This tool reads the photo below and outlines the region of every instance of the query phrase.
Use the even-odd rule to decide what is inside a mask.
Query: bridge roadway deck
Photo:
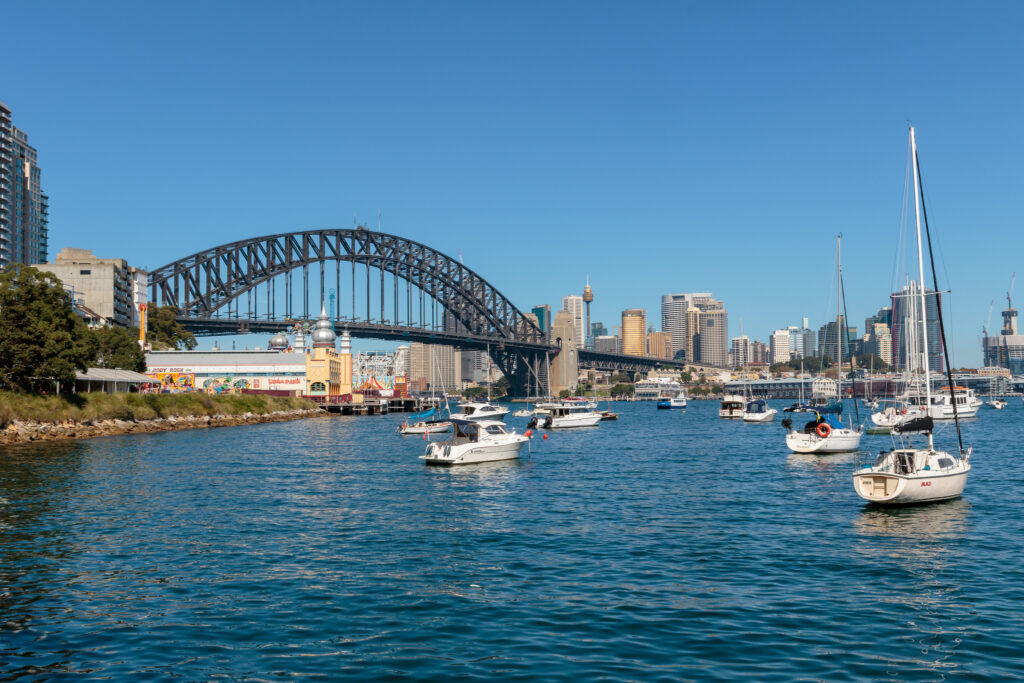
[[[395,341],[440,344],[474,349],[515,350],[537,353],[550,353],[552,358],[560,352],[559,347],[504,339],[498,337],[490,338],[416,327],[342,319],[335,321],[335,330],[339,332],[346,328],[355,337]],[[225,318],[198,319],[183,317],[178,320],[189,331],[201,335],[230,335],[252,333],[264,333],[273,334],[292,326],[298,320],[260,320]],[[686,368],[686,362],[659,358],[635,356],[580,349],[578,353],[578,361],[582,367],[618,371],[642,371],[665,366],[677,369]]]

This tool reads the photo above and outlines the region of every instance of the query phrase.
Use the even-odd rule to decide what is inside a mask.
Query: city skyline
[[[692,5],[523,7],[510,14],[494,8],[305,6],[283,13],[268,3],[139,7],[120,2],[93,8],[65,2],[58,13],[25,2],[3,8],[12,25],[47,27],[8,35],[10,55],[34,55],[3,74],[0,95],[39,152],[50,208],[49,253],[75,246],[149,270],[191,253],[246,237],[316,227],[347,227],[353,219],[392,232],[457,255],[526,311],[541,300],[557,308],[556,292],[580,294],[588,273],[596,295],[590,318],[612,322],[626,308],[643,307],[653,319],[664,291],[712,291],[730,305],[730,339],[740,317],[756,339],[802,318],[834,319],[832,238],[842,231],[849,310],[857,320],[903,286],[903,269],[892,266],[899,239],[908,118],[918,129],[939,271],[947,275],[953,365],[981,365],[980,332],[990,300],[1001,300],[1021,249],[1015,191],[1022,173],[1012,162],[1024,149],[1020,135],[996,128],[1019,112],[1020,94],[1002,85],[1015,77],[1014,33],[1024,9],[1005,2],[974,8],[966,22],[960,13],[878,4],[848,8],[811,5],[715,9]],[[963,36],[955,56],[928,36]],[[288,131],[288,145],[266,146],[266,130]],[[204,22],[193,22],[189,8],[203,12]],[[502,247],[481,235],[502,235]]]

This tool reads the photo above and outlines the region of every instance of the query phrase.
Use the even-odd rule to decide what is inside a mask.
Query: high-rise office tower
[[[552,323],[551,305],[545,304],[533,306],[532,312],[536,315],[541,332],[548,336],[550,332],[550,328]]]
[[[627,309],[622,312],[622,326],[621,330],[622,352],[625,355],[647,356],[646,341],[646,309]]]
[[[782,363],[788,362],[791,358],[790,337],[790,333],[788,329],[781,329],[773,332],[770,337],[770,360],[771,364]]]
[[[712,298],[711,292],[698,293],[670,294],[662,296],[662,329],[672,335],[673,355],[683,351],[687,361],[720,366],[728,365],[728,342],[727,317],[723,303]],[[702,328],[709,330],[713,328],[714,332],[708,334],[702,344],[699,335]],[[712,317],[702,323],[702,316],[706,313],[713,313]],[[705,357],[701,357],[701,349],[705,349]]]
[[[0,101],[0,269],[14,263],[32,264],[46,262],[48,255],[48,198],[41,188],[41,172],[37,162],[37,151],[28,144],[27,133],[12,125],[12,111]]]
[[[942,294],[936,295],[932,289],[925,288],[925,301],[927,316],[927,328],[922,324],[921,307],[921,292],[919,284],[912,280],[902,291],[891,295],[892,307],[892,323],[890,328],[892,339],[893,365],[896,370],[923,371],[924,341],[926,330],[930,370],[937,372],[943,370],[941,338],[939,334],[938,315]]]
[[[585,338],[583,297],[578,295],[570,295],[562,298],[562,310],[570,314],[572,318],[576,333],[575,337],[578,341],[578,345],[582,348]]]

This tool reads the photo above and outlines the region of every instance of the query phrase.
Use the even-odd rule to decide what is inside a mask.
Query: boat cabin
[[[759,414],[767,412],[767,404],[762,398],[748,402],[746,405],[746,412],[752,414]]]
[[[456,419],[451,421],[453,428],[453,436],[451,440],[451,444],[472,443],[478,442],[483,438],[490,436],[499,436],[509,434],[501,423],[481,423],[469,420]]]
[[[479,417],[491,414],[502,414],[504,412],[500,407],[489,404],[463,404],[459,406],[463,414],[468,416],[470,415]]]

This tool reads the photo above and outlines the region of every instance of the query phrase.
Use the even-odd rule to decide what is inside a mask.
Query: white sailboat
[[[863,429],[860,425],[855,429],[844,425],[839,417],[842,412],[816,413],[816,419],[807,423],[802,430],[793,429],[791,420],[784,420],[783,424],[789,428],[786,437],[786,443],[791,451],[804,454],[817,453],[835,453],[852,452],[859,449]],[[841,260],[841,236],[837,236],[837,334],[838,338],[837,389],[839,404],[837,410],[841,411],[842,401],[841,381],[843,348],[846,336],[845,321],[841,316],[843,294]],[[853,368],[853,362],[851,357],[851,372]]]
[[[958,404],[954,401],[952,405],[959,446],[957,453],[935,450],[933,434],[934,419],[928,415],[897,425],[892,430],[898,434],[921,433],[926,434],[927,442],[923,448],[912,447],[908,441],[878,456],[872,464],[866,465],[853,474],[853,484],[858,495],[869,502],[881,504],[908,504],[938,501],[958,497],[963,492],[970,469],[971,448],[963,446],[958,417]],[[936,277],[921,183],[914,128],[910,127],[910,148],[913,167],[920,306],[921,319],[927,323],[927,317],[921,226],[923,212],[934,281]],[[926,405],[931,405],[931,388],[927,336],[927,324],[922,325]],[[947,356],[945,364],[949,386],[953,386],[943,325],[941,307],[937,307],[939,328],[943,349]],[[938,296],[938,287],[936,282],[933,295]]]

